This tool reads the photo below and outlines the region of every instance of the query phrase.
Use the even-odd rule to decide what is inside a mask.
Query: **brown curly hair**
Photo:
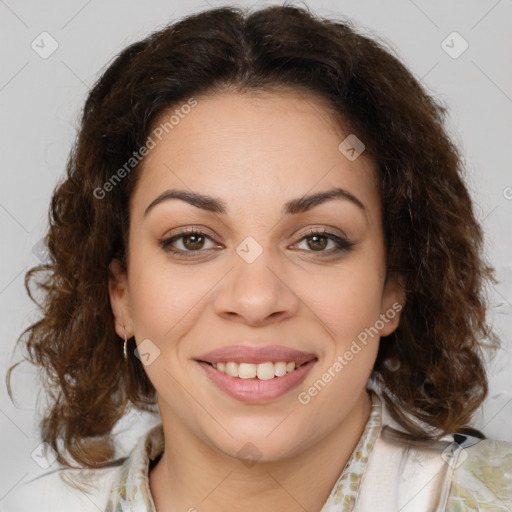
[[[211,9],[187,17],[124,49],[93,86],[84,106],[79,133],[69,157],[65,179],[55,188],[51,203],[47,244],[51,260],[28,271],[24,283],[33,301],[32,281],[43,294],[40,320],[28,327],[18,339],[26,350],[25,358],[41,367],[51,403],[40,423],[42,438],[58,452],[60,462],[70,467],[65,450],[83,467],[99,467],[111,463],[115,453],[111,431],[129,406],[155,411],[156,393],[138,358],[130,358],[126,368],[120,340],[115,331],[108,291],[109,263],[116,257],[124,258],[128,229],[129,202],[141,165],[137,165],[101,199],[98,192],[143,144],[158,118],[165,111],[193,97],[227,90],[238,92],[286,88],[321,97],[345,126],[366,144],[366,154],[375,161],[378,171],[388,272],[403,275],[407,298],[398,329],[381,344],[374,370],[385,385],[384,396],[395,417],[418,441],[462,429],[487,394],[487,383],[482,351],[496,339],[486,320],[485,282],[493,274],[482,258],[482,232],[474,214],[471,198],[463,181],[461,158],[443,127],[446,109],[435,101],[386,45],[358,33],[348,21],[321,18],[305,8],[283,5],[252,11],[230,7]],[[7,381],[11,399],[10,376],[16,364],[9,369]]]

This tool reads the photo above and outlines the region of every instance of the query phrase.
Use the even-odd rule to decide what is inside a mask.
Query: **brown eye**
[[[204,246],[205,239],[202,235],[198,234],[190,234],[182,237],[182,242],[184,247],[189,250],[196,250],[200,249]]]
[[[336,234],[325,231],[311,231],[301,238],[300,241],[295,245],[300,249],[306,252],[314,252],[320,255],[332,255],[344,251],[349,251],[354,247],[354,243]]]
[[[309,248],[315,251],[320,250],[320,251],[324,250],[327,246],[328,242],[329,241],[327,237],[319,235],[313,235],[308,237],[307,238],[307,243]]]
[[[210,252],[210,250],[220,248],[209,235],[197,229],[188,229],[159,242],[164,251],[174,253],[179,256],[190,257],[200,256]]]

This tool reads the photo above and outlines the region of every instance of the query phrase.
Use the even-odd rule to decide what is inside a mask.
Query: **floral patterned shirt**
[[[448,436],[424,449],[405,443],[397,444],[387,436],[388,427],[399,430],[378,394],[372,391],[372,406],[370,415],[361,438],[338,478],[320,512],[424,512],[512,512],[512,443],[472,438],[458,435]],[[52,470],[30,481],[21,483],[0,499],[0,512],[26,512],[34,510],[41,512],[156,512],[149,485],[149,470],[162,454],[165,448],[162,424],[158,423],[146,432],[137,442],[123,464],[99,470]]]

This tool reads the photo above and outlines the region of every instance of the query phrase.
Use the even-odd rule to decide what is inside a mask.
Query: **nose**
[[[287,283],[284,273],[277,264],[276,259],[271,257],[271,251],[266,248],[257,259],[249,263],[235,253],[233,257],[234,268],[221,283],[214,300],[215,312],[220,316],[254,326],[259,326],[289,318],[295,315],[299,308],[300,300],[293,290],[291,283]]]

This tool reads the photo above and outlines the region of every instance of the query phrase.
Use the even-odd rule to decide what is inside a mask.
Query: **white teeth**
[[[263,380],[268,380],[274,378],[275,373],[274,372],[274,364],[271,362],[265,362],[267,363],[258,364],[257,367],[257,375],[258,379]]]
[[[274,362],[275,371],[275,375],[277,376],[281,376],[286,375],[287,371],[287,364],[284,362],[276,362],[275,364]]]
[[[227,362],[226,364],[225,371],[227,374],[233,377],[238,377],[238,367],[239,367],[238,363],[234,362]]]
[[[286,373],[294,371],[297,365],[293,362],[266,362],[258,364],[246,363],[239,363],[232,362],[222,362],[212,363],[214,368],[233,377],[238,377],[242,379],[252,379],[257,378],[261,380],[268,380],[276,377],[280,377],[286,375]]]
[[[239,364],[238,373],[238,377],[244,379],[255,378],[257,374],[257,368],[255,364],[245,363],[241,363]]]

